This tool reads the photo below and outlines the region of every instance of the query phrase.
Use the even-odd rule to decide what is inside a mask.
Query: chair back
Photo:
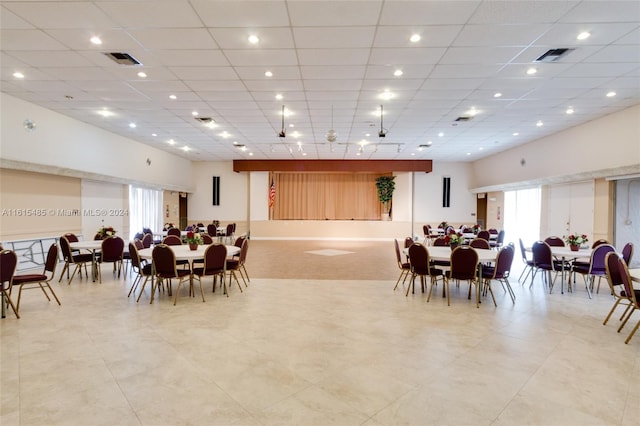
[[[504,242],[505,232],[504,230],[500,230],[497,237],[496,242],[499,246],[503,244]]]
[[[212,244],[213,242],[213,240],[210,235],[206,234],[202,234],[201,237],[202,235],[203,244],[208,245]]]
[[[117,236],[112,236],[103,240],[101,245],[102,257],[102,262],[113,262],[122,260],[123,256],[124,247],[124,243],[123,239]]]
[[[532,248],[533,260],[535,266],[545,269],[552,269],[553,267],[551,247],[546,242],[542,241],[538,241],[533,244]]]
[[[411,245],[408,250],[409,254],[409,260],[411,272],[420,275],[429,275],[430,266],[429,263],[429,256],[427,248],[423,245],[416,242]]]
[[[233,234],[234,229],[234,225],[235,224],[231,223],[226,226],[226,233],[225,231],[226,236],[229,236]]]
[[[433,245],[436,246],[448,246],[448,244],[445,237],[438,237],[433,241]]]
[[[615,248],[609,244],[601,244],[592,251],[590,261],[589,274],[594,275],[605,275],[606,273],[605,259],[607,254],[611,252],[615,252]]]
[[[473,248],[466,246],[457,246],[452,252],[450,258],[451,269],[450,272],[450,277],[454,279],[467,280],[472,280],[476,277],[478,262],[478,254]]]
[[[45,273],[50,271],[52,275],[54,275],[58,261],[58,247],[55,243],[50,246],[48,251],[44,269]]]
[[[246,236],[244,235],[242,235],[235,239],[234,246],[241,248],[243,243],[246,238]]]
[[[162,244],[154,246],[152,253],[152,260],[157,276],[164,278],[174,278],[178,277],[176,265],[175,253],[173,251],[168,245]]]
[[[484,249],[489,249],[491,248],[489,243],[486,239],[478,238],[474,238],[469,244],[469,246],[473,248]]]
[[[430,235],[430,225],[426,224],[428,225],[423,225],[423,233],[425,237],[431,236]]]
[[[204,258],[204,275],[210,275],[223,272],[225,268],[226,264],[227,252],[226,246],[222,244],[212,244],[205,249]]]
[[[143,248],[150,248],[150,247],[153,242],[153,235],[150,233],[145,233],[143,239],[142,238]]]
[[[249,239],[245,239],[242,244],[240,251],[239,258],[239,264],[242,265],[245,263],[246,258],[248,250],[249,243]]]
[[[592,244],[591,248],[594,249],[600,245],[605,244],[611,244],[605,239],[598,239]]]
[[[135,234],[134,239],[134,240],[137,239],[142,240],[144,237],[144,233],[140,232],[139,232]]]
[[[622,279],[620,273],[618,266],[618,261],[619,255],[614,252],[608,252],[605,257],[605,264],[606,276],[611,289],[615,295],[615,287],[623,285]]]
[[[451,233],[451,232],[455,232],[455,228],[453,226],[449,226],[444,230],[444,234],[447,235]]]
[[[548,244],[549,246],[554,247],[564,247],[565,245],[564,241],[559,237],[555,236],[550,236],[545,239],[544,242]]]
[[[11,286],[14,274],[18,263],[17,256],[15,252],[10,250],[4,250],[0,252],[0,285],[3,289],[8,290]],[[8,283],[8,287],[7,285],[6,289],[4,283]],[[6,303],[3,299],[1,303]]]
[[[172,246],[178,245],[182,245],[182,241],[180,237],[175,235],[168,235],[163,239],[162,244]]]
[[[501,248],[496,260],[496,264],[494,270],[494,278],[508,278],[514,257],[515,251],[514,247],[511,244]]]
[[[497,234],[499,233],[497,229],[495,228],[491,228],[489,229],[488,230],[489,234]]]
[[[211,236],[216,236],[217,234],[217,227],[213,224],[208,224],[207,227],[207,233]]]
[[[181,232],[179,228],[170,228],[167,232],[167,236],[176,236],[180,237],[181,236]]]
[[[630,242],[626,244],[625,245],[622,250],[622,256],[628,266],[631,262],[631,260],[633,255],[634,247],[633,243]]]
[[[67,233],[63,236],[67,238],[68,242],[78,242],[79,240],[75,234],[71,233]]]
[[[526,251],[524,244],[521,238],[519,238],[519,242],[521,253],[522,258],[525,263],[527,262],[527,258]]]
[[[140,250],[145,248],[143,243],[141,239],[136,238],[135,240],[134,238],[133,244],[134,244],[136,249]]]
[[[414,242],[412,238],[410,237],[406,237],[404,240],[404,248],[409,248]]]
[[[632,304],[637,310],[638,307],[638,300],[637,300],[626,262],[621,258],[619,256],[615,256],[617,263],[619,274],[625,291],[626,297],[628,297]]]
[[[400,250],[399,244],[397,239],[394,239],[394,245],[395,249],[396,257],[399,267],[402,267],[402,256]]]
[[[59,238],[60,243],[60,247],[62,252],[63,258],[66,262],[72,262],[72,256],[71,252],[70,243],[66,235],[64,235]]]
[[[141,263],[138,251],[138,249],[135,243],[130,242],[128,246],[131,263],[132,268],[135,270],[140,270],[141,268]]]
[[[490,240],[490,232],[486,230],[482,230],[478,232],[477,237],[478,238],[488,241]]]

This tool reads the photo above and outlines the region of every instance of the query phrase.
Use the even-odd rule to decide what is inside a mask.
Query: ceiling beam
[[[428,173],[432,171],[432,160],[233,160],[233,171],[238,172],[265,171],[294,172],[403,172],[418,171]]]

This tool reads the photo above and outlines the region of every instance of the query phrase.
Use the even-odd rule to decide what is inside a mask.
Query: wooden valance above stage
[[[432,171],[432,160],[233,160],[233,171],[238,172],[265,171],[292,172],[379,172],[383,173],[390,172],[407,172],[416,171],[428,173]]]

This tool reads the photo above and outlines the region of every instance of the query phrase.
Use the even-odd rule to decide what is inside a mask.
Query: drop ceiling
[[[438,161],[473,161],[640,103],[640,1],[241,1],[177,0],[173,1],[0,1],[1,88],[4,92],[109,131],[192,160],[213,161],[240,159],[430,159]],[[119,65],[104,54],[108,52],[127,53],[139,61],[141,66]],[[573,49],[554,62],[533,62],[549,49]],[[337,141],[327,143],[327,132],[336,130]],[[278,136],[283,127],[281,107],[285,106],[284,138]],[[576,37],[585,31],[591,35],[582,41]],[[258,44],[249,43],[250,35],[258,36]],[[91,37],[99,37],[103,44],[92,44]],[[410,42],[411,35],[420,35],[420,41]]]

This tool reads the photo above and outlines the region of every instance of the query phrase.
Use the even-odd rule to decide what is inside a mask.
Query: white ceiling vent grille
[[[535,62],[553,62],[557,61],[568,54],[575,49],[567,48],[560,48],[556,49],[551,49],[546,52],[535,60]]]
[[[128,53],[112,52],[106,52],[105,55],[117,63],[122,65],[133,66],[138,66],[143,65],[139,61],[129,54]]]

